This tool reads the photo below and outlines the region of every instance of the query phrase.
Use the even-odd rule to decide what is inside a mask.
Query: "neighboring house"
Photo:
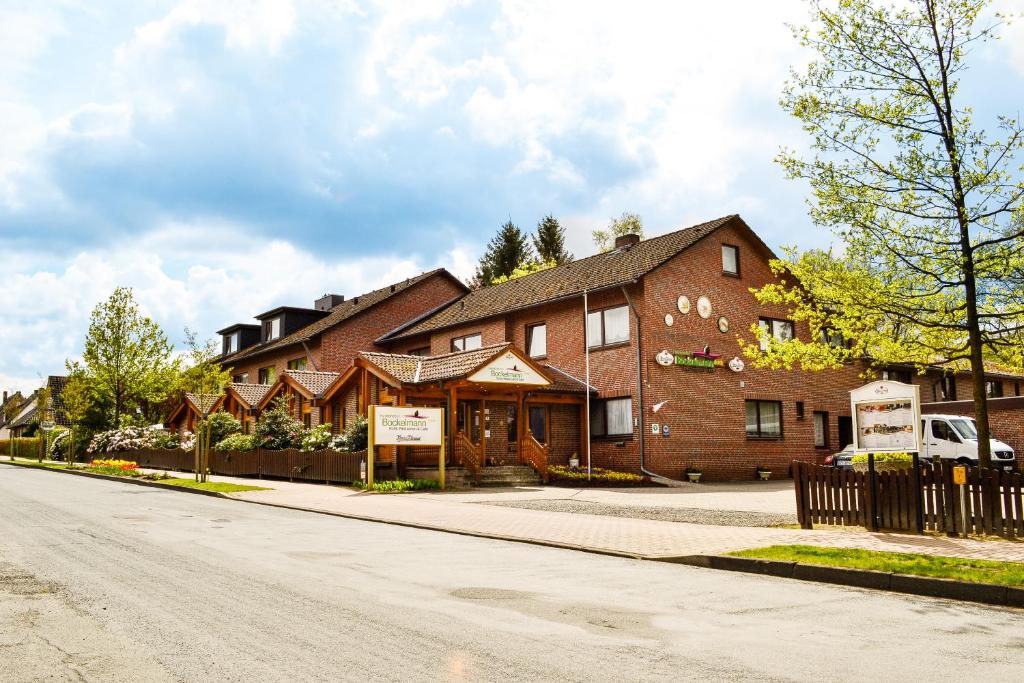
[[[23,438],[29,436],[34,436],[35,427],[38,423],[38,400],[39,389],[30,395],[27,399],[22,400],[18,411],[12,420],[7,425],[9,436],[13,438]]]
[[[451,302],[467,292],[468,288],[445,269],[438,269],[347,299],[342,295],[329,294],[317,300],[311,309],[281,306],[256,316],[259,325],[235,325],[221,330],[223,350],[222,365],[231,368],[234,382],[242,384],[274,384],[286,370],[338,372],[347,368],[360,351],[372,349],[376,339],[402,322],[418,318]]]
[[[11,394],[4,390],[2,397],[2,402],[0,402],[0,440],[11,438],[9,421],[12,422],[14,418],[8,419],[8,407],[21,406],[25,399],[19,390]]]

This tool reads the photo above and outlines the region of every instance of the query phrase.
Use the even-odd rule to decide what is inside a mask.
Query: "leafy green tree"
[[[507,276],[496,277],[491,284],[498,284],[523,277],[541,271],[553,268],[559,264],[552,260],[545,262],[532,261],[522,265],[513,270],[513,272]]]
[[[769,355],[780,354],[788,364],[807,361],[811,367],[841,360],[849,351],[825,343],[830,329],[847,338],[855,352],[883,361],[901,358],[921,364],[940,363],[972,370],[981,465],[990,465],[990,435],[984,377],[986,361],[996,360],[1020,368],[1024,337],[1024,225],[1020,220],[1024,187],[1016,156],[1024,142],[1020,119],[1005,115],[989,126],[977,125],[960,82],[971,55],[996,36],[999,20],[985,23],[979,18],[989,2],[973,0],[912,0],[896,5],[878,5],[867,0],[842,0],[836,5],[811,0],[812,26],[796,28],[795,35],[817,58],[788,82],[780,104],[801,122],[812,141],[810,158],[785,149],[778,158],[789,176],[809,183],[813,193],[810,214],[816,224],[832,230],[843,244],[842,256],[828,253],[792,254],[776,267],[783,281],[759,292],[760,300],[788,303],[818,331],[810,341],[769,345]]]
[[[76,364],[68,363],[69,375],[61,394],[64,413],[70,425],[70,434],[68,439],[66,463],[70,466],[74,465],[76,459],[78,443],[77,438],[77,433],[81,425],[88,415],[93,405],[92,392],[84,371]]]
[[[566,250],[565,243],[565,230],[556,218],[549,214],[538,223],[536,232],[532,239],[534,247],[541,262],[545,263],[553,262],[557,265],[562,265],[573,260],[573,255]]]
[[[510,275],[517,268],[536,259],[528,235],[510,221],[503,224],[496,235],[490,241],[484,255],[481,258],[473,284],[477,286],[490,286],[496,278]]]
[[[623,212],[620,217],[611,219],[606,229],[599,229],[592,231],[592,238],[599,251],[606,252],[614,248],[615,238],[633,233],[643,239],[644,235],[642,219],[637,213]]]
[[[165,334],[153,320],[141,314],[131,289],[118,287],[109,298],[93,310],[83,350],[84,369],[95,400],[110,407],[107,425],[120,426],[125,418],[134,421],[141,419],[151,422],[158,420],[161,415],[152,413],[152,408],[163,404],[174,389],[174,378],[177,373],[177,363],[172,354],[173,349]]]

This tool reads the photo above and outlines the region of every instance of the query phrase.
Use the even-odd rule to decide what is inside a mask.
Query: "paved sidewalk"
[[[236,499],[422,528],[648,559],[679,556],[715,554],[775,544],[805,544],[1024,562],[1024,543],[878,533],[839,529],[812,530],[704,525],[500,507],[466,503],[476,499],[460,492],[446,493],[387,495],[360,493],[349,488],[278,481],[262,482],[274,489],[227,494]],[[253,484],[253,479],[216,476],[214,480]]]

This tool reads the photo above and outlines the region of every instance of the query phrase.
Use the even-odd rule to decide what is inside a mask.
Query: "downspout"
[[[312,365],[315,371],[319,371],[319,368],[312,355],[310,350],[307,345],[305,340],[300,340],[300,344],[301,343],[306,353],[307,358]]]
[[[640,470],[643,474],[661,479],[667,478],[646,469],[644,460],[645,452],[646,429],[645,424],[645,409],[642,372],[643,368],[643,361],[641,327],[641,318],[637,309],[624,286],[620,288],[636,320],[637,332],[637,356],[636,363],[639,409],[639,440],[640,446],[639,450]]]

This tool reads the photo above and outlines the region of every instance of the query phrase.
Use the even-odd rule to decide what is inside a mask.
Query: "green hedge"
[[[36,457],[41,447],[42,439],[38,438],[18,438],[16,439],[6,439],[0,440],[0,455],[10,456],[12,451],[12,443],[17,443],[16,453],[20,456],[29,457]]]

